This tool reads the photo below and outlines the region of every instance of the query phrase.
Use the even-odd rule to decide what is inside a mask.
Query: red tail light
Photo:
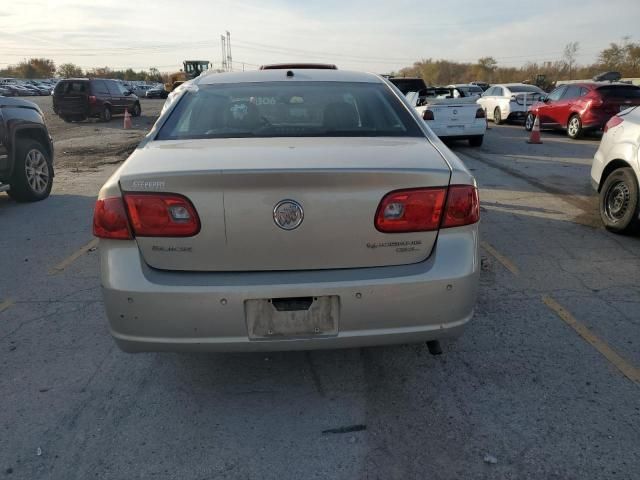
[[[484,109],[480,108],[478,108],[476,112],[475,118],[485,118],[486,116]]]
[[[133,193],[124,195],[124,197],[132,227],[133,233],[137,236],[162,237],[187,237],[196,235],[200,230],[200,222],[197,214],[191,202],[183,196],[175,194]]]
[[[93,233],[96,237],[110,239],[131,239],[132,237],[125,209],[124,203],[121,197],[110,197],[112,198],[100,199],[96,202],[94,211],[93,226]]]
[[[381,201],[376,213],[375,222],[376,229],[384,233],[402,233],[422,231],[432,231],[441,228],[456,227],[476,223],[479,219],[479,202],[477,189],[469,185],[455,185],[448,188],[424,188],[398,191],[387,194]]]
[[[124,199],[120,197],[112,197],[98,200],[95,207],[93,227],[94,235],[100,238],[117,239],[132,239],[133,235],[153,237],[187,237],[196,235],[200,230],[200,223],[199,218],[191,202],[179,194],[132,193],[124,195]]]
[[[474,186],[468,185],[453,185],[449,189],[444,219],[442,224],[442,228],[456,227],[475,223],[479,221],[479,202],[478,191]]]
[[[447,191],[447,188],[424,188],[391,192],[383,198],[378,208],[375,219],[375,226],[377,230],[386,233],[394,233],[438,230]]]
[[[621,117],[616,115],[612,117],[611,117],[609,121],[605,124],[604,130],[605,134],[609,129],[619,125],[625,120]]]
[[[434,115],[432,111],[430,110],[425,110],[423,113],[423,120],[434,120]]]
[[[91,96],[88,97],[89,103],[90,104],[92,105],[96,103],[97,101],[96,96],[91,95]]]

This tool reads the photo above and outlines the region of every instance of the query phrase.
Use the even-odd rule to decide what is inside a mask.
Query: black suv
[[[46,126],[42,112],[36,104],[25,100],[0,96],[0,191],[6,191],[14,200],[24,202],[42,200],[49,196],[53,183],[54,172],[53,167],[53,143]]]
[[[106,122],[110,121],[114,114],[123,114],[126,108],[133,117],[141,115],[140,99],[116,80],[79,78],[80,79],[67,79],[59,81],[54,90],[53,97],[53,111],[67,122],[84,120],[90,117],[98,117]]]

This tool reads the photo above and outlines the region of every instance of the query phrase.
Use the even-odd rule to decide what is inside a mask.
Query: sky
[[[185,59],[210,60],[219,68],[221,59],[220,35],[230,31],[234,70],[252,69],[261,64],[294,61],[314,61],[336,63],[339,68],[387,73],[412,64],[415,60],[429,58],[472,62],[483,56],[494,56],[500,66],[519,66],[529,61],[552,61],[561,59],[564,46],[573,41],[579,42],[578,63],[586,64],[594,62],[599,51],[629,35],[632,41],[639,41],[640,0],[555,0],[518,1],[494,0],[417,1],[403,0],[306,0],[104,0],[94,1],[68,0],[0,0],[0,68],[33,57],[51,58],[59,65],[70,61],[85,68],[108,66],[114,69],[132,68],[139,70],[155,67],[162,71],[177,71]]]

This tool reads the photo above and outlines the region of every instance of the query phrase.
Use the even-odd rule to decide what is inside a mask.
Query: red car
[[[622,110],[633,106],[640,105],[640,87],[624,83],[582,82],[559,86],[550,93],[540,102],[534,103],[530,108],[525,120],[525,127],[528,132],[532,129],[536,117],[539,117],[540,127],[548,129],[566,129],[568,136],[572,138],[578,138],[586,131],[603,129],[608,120]]]

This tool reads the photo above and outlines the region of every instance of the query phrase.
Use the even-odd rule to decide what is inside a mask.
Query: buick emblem
[[[304,217],[304,213],[301,205],[296,201],[287,199],[281,201],[276,204],[273,210],[273,216],[275,224],[279,227],[285,230],[295,230],[302,222]]]

